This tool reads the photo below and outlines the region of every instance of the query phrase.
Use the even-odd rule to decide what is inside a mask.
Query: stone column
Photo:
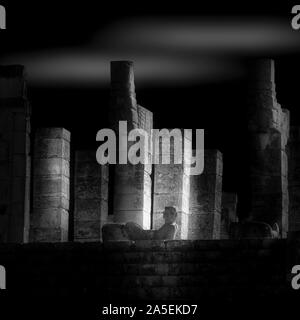
[[[222,153],[217,150],[205,150],[204,155],[204,170],[202,174],[198,175],[190,176],[190,194],[189,207],[190,215],[188,233],[188,239],[194,240],[199,239],[220,239],[221,211],[222,189],[222,182],[223,166]]]
[[[220,238],[223,239],[227,239],[229,238],[230,228],[230,224],[238,222],[238,218],[236,213],[237,207],[237,195],[238,194],[234,193],[223,192],[222,195],[222,201],[221,222],[221,229]]]
[[[113,222],[121,223],[131,221],[137,223],[147,230],[151,225],[151,179],[150,177],[152,166],[141,164],[133,165],[128,163],[126,164],[117,164],[115,167],[114,206]],[[153,128],[153,117],[150,111],[138,105],[136,101],[134,81],[133,66],[132,62],[126,61],[116,61],[111,63],[111,113],[110,117],[111,125],[118,133],[119,121],[127,121],[127,127],[128,131],[135,128],[141,128],[147,131],[151,140],[150,130]],[[118,148],[124,148],[126,153],[131,145],[128,143],[126,148],[125,144],[121,144]],[[148,156],[151,157],[151,149]]]
[[[97,163],[94,150],[82,150],[80,151],[76,151],[75,160],[75,193],[74,232],[74,241],[100,241],[102,237],[101,230],[103,225],[107,223],[108,213],[108,165],[100,165]]]
[[[290,136],[288,147],[289,163],[288,161],[289,173],[288,177],[289,195],[289,232],[300,231],[300,127],[291,127]]]
[[[29,233],[29,216],[30,194],[30,121],[31,109],[26,96],[26,87],[25,74],[23,66],[4,66],[0,67],[0,242],[17,242],[22,243],[28,241]]]
[[[259,60],[253,66],[251,70],[253,74],[249,88],[248,104],[249,120],[249,131],[250,137],[249,150],[250,164],[252,205],[250,217],[253,220],[265,222],[271,225],[278,222],[281,232],[281,236],[285,238],[288,228],[288,188],[287,175],[288,171],[287,164],[286,146],[289,135],[289,113],[287,109],[282,109],[276,98],[274,75],[274,61],[270,60]]]
[[[154,165],[154,186],[153,209],[153,229],[158,229],[164,224],[163,213],[166,206],[172,206],[176,208],[177,212],[177,223],[179,227],[176,237],[176,239],[188,239],[188,227],[190,215],[189,210],[190,184],[190,173],[189,166],[185,161],[183,152],[182,157],[182,164],[175,164],[174,157],[174,140],[171,140],[170,147],[171,164],[162,164],[162,157],[164,154],[164,149],[168,155],[169,150],[165,150],[165,146],[162,146],[162,142],[160,142],[160,163]],[[182,146],[184,146],[184,139],[183,142]]]
[[[70,153],[70,132],[62,128],[44,128],[37,130],[35,137],[34,158],[33,204],[33,212],[31,218],[30,240],[34,242],[62,242],[68,240],[69,199]]]

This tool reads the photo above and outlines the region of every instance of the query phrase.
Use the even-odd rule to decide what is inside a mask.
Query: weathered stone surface
[[[187,193],[179,192],[175,193],[169,192],[171,193],[156,193],[155,191],[154,196],[154,200],[153,209],[155,213],[156,211],[156,215],[161,214],[162,214],[166,206],[173,206],[177,208],[183,208],[184,212],[188,213],[189,203],[189,194]],[[153,222],[155,222],[157,217],[153,216]]]
[[[47,177],[35,175],[35,180],[36,180],[34,184],[33,191],[36,196],[42,195],[45,196],[63,196],[67,198],[69,198],[69,178],[64,175],[52,175],[54,176],[48,175]]]
[[[74,237],[76,241],[85,242],[90,242],[95,241],[99,242],[100,240],[98,239],[102,239],[102,232],[101,230],[102,226],[106,224],[106,221],[96,220],[86,220],[88,221],[80,220],[75,220],[76,228],[74,231]]]
[[[109,241],[115,241],[130,240],[129,236],[125,227],[125,225],[119,224],[107,224],[102,227],[103,240],[104,242]]]
[[[253,221],[249,222],[235,223],[232,224],[230,230],[230,237],[233,238],[237,239],[246,238],[254,239],[261,238],[279,238],[280,236],[280,232],[277,224],[272,230],[272,228],[269,224],[262,222]]]
[[[44,128],[37,130],[35,141],[34,166],[33,201],[33,210],[30,223],[31,226],[30,237],[31,242],[40,242],[44,241],[51,242],[68,241],[68,236],[69,214],[70,183],[69,179],[70,171],[69,159],[70,153],[70,133],[66,130],[62,128]],[[67,152],[62,151],[67,149]]]
[[[288,177],[289,187],[288,189],[289,193],[289,222],[288,220],[289,228],[289,232],[300,231],[300,161],[299,163],[300,155],[300,127],[291,127],[291,133],[289,142],[288,146],[289,162],[289,173]]]
[[[221,233],[220,238],[223,239],[228,239],[230,236],[230,227],[232,223],[234,223],[238,222],[237,211],[236,213],[237,207],[237,201],[238,201],[236,193],[232,193],[224,192],[222,194],[222,201],[221,222]]]
[[[51,158],[47,159],[35,159],[34,164],[34,174],[38,176],[57,175],[65,175],[63,176],[69,177],[70,173],[69,161],[62,158]]]
[[[251,70],[252,74],[252,79],[249,88],[248,103],[250,147],[249,152],[250,161],[252,204],[250,219],[268,223],[272,225],[277,222],[280,227],[281,236],[285,237],[288,230],[287,220],[288,212],[288,185],[287,181],[288,167],[286,152],[286,146],[289,136],[289,111],[281,108],[276,99],[274,76],[274,61],[270,60],[259,60],[253,66]]]
[[[112,61],[111,64],[111,109],[110,120],[112,128],[118,128],[118,121],[127,121],[128,130],[138,127],[138,116],[134,82],[134,78],[133,63],[130,61]]]
[[[31,221],[32,225],[34,225],[38,226],[42,228],[50,228],[48,229],[61,227],[67,230],[69,216],[68,212],[69,211],[59,207],[53,208],[49,207],[51,208],[40,208],[38,212],[38,214],[33,215]]]
[[[188,235],[189,204],[190,190],[190,180],[186,170],[185,169],[186,164],[184,157],[181,164],[154,164],[154,187],[153,210],[153,220],[152,222],[154,230],[160,227],[164,224],[163,217],[163,213],[166,207],[171,206],[177,208],[177,219],[176,221],[179,227],[178,231],[176,235],[176,239],[187,239]],[[171,150],[173,149],[171,143]]]
[[[50,137],[38,136],[37,141],[36,139],[36,144],[38,147],[36,153],[36,157],[40,159],[47,158],[45,159],[54,158],[60,158],[68,160],[70,157],[70,144],[68,138],[69,140],[69,134],[65,132],[60,133],[61,138],[60,139],[59,134],[56,130],[54,135],[53,133]],[[49,130],[45,131],[44,130],[41,132],[44,136]],[[40,131],[37,133],[39,136],[40,132]],[[65,131],[67,130],[63,129],[61,129]],[[66,137],[66,139],[63,138]]]
[[[204,155],[204,170],[202,174],[190,176],[190,191],[189,208],[190,216],[188,228],[188,239],[220,239],[221,217],[222,185],[222,179],[223,167],[222,154],[217,150],[205,150]]]
[[[35,208],[62,208],[66,210],[69,210],[69,198],[65,196],[57,195],[49,195],[51,196],[45,195],[40,195],[42,196],[36,195],[35,198]]]
[[[114,189],[113,193],[114,197],[113,202],[114,211],[111,219],[115,222],[125,222],[132,221],[139,224],[145,229],[149,229],[151,224],[150,216],[151,212],[151,180],[150,176],[152,169],[151,163],[149,164],[139,164],[135,165],[129,164],[119,164],[115,166]],[[133,68],[133,64],[129,61],[116,61],[111,63],[111,109],[110,120],[112,128],[117,129],[120,121],[126,120],[128,131],[134,128],[140,128],[145,130],[149,136],[149,142],[151,142],[151,130],[153,126],[153,116],[150,111],[136,104]],[[150,147],[148,156],[150,161],[152,158],[152,151]]]
[[[108,213],[108,165],[99,165],[96,160],[95,150],[82,150],[76,151],[75,176],[75,185],[74,189],[75,193],[74,232],[74,239],[77,241],[100,241],[102,236],[101,231],[103,225],[107,223]]]
[[[0,195],[0,209],[2,213],[1,217],[0,242],[27,242],[29,233],[30,170],[30,121],[31,109],[26,96],[26,80],[23,66],[1,66],[0,69]]]
[[[117,223],[125,223],[131,221],[132,221],[142,226],[145,226],[144,229],[150,229],[151,220],[150,219],[150,214],[145,215],[145,213],[144,209],[140,209],[142,210],[121,210],[115,211],[115,212],[112,218],[112,222]]]
[[[68,241],[68,229],[63,228],[59,227],[53,228],[38,227],[38,228],[31,227],[30,232],[30,238],[35,240],[33,241],[38,242],[52,242],[50,239],[56,239],[53,242],[65,242]]]
[[[48,142],[48,139],[57,139],[61,142],[58,145],[59,148],[66,146],[69,150],[69,145],[67,144],[65,145],[63,140],[70,142],[71,137],[71,133],[67,130],[63,128],[55,128],[51,127],[47,128],[40,128],[38,129],[38,133],[36,139],[38,145],[40,141],[40,139]],[[40,147],[41,150],[44,147]],[[51,155],[51,152],[49,152],[49,155]],[[37,153],[38,156],[41,153]]]

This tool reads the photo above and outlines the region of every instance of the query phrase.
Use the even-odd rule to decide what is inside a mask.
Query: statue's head
[[[167,207],[166,206],[163,214],[163,218],[165,219],[165,223],[167,224],[171,224],[175,222],[177,217],[177,212],[175,208],[170,206]]]

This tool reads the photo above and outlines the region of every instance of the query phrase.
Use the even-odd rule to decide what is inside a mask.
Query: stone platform
[[[290,262],[299,262],[300,255],[296,238],[292,242],[290,239],[287,251],[287,240],[258,239],[236,240],[192,240],[154,241],[117,241],[105,243],[42,243],[20,244],[0,244],[0,264],[5,265],[7,269],[7,286],[11,291],[20,294],[45,296],[68,297],[73,295],[85,297],[101,297],[102,301],[184,300],[206,300],[211,301],[216,298],[220,298],[224,301],[235,301],[246,295],[257,298],[286,296],[290,290],[290,285],[287,281],[287,274]]]

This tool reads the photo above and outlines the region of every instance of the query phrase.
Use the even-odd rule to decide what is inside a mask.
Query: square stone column
[[[43,128],[37,130],[35,137],[34,158],[33,204],[33,210],[31,218],[30,240],[34,242],[59,242],[68,241],[69,209],[69,190],[70,184],[69,180],[70,174],[70,132],[62,128]]]
[[[0,69],[0,242],[17,242],[19,243],[28,242],[29,232],[30,183],[30,123],[31,109],[26,94],[26,84],[24,67],[15,65],[17,66],[1,66]]]
[[[75,185],[74,196],[75,200],[74,225],[74,241],[100,241],[102,237],[101,230],[103,225],[107,223],[108,213],[108,178],[109,174],[108,165],[101,165],[97,163],[94,150],[82,150],[76,151],[75,160]]]
[[[190,215],[188,231],[188,239],[194,240],[199,239],[220,239],[221,215],[222,187],[223,164],[222,153],[217,150],[204,150],[204,170],[202,174],[198,175],[190,176],[190,192],[189,207]]]
[[[250,214],[250,218],[255,221],[259,221],[268,223],[272,226],[276,222],[279,226],[282,237],[286,237],[288,229],[288,163],[286,151],[286,147],[289,136],[289,111],[281,107],[276,98],[275,85],[275,74],[274,61],[270,60],[258,60],[253,65],[251,70],[252,76],[250,80],[248,102],[249,154],[247,155],[250,159],[251,189],[252,205]]]
[[[113,214],[112,221],[118,223],[123,223],[131,221],[137,223],[147,230],[151,225],[151,180],[152,164],[138,164],[134,165],[128,162],[115,165],[115,173],[114,182],[115,180],[113,199]],[[110,117],[111,127],[118,133],[119,121],[127,121],[127,127],[128,131],[137,128],[144,129],[147,133],[151,142],[151,130],[153,126],[153,117],[152,112],[138,105],[136,101],[133,67],[133,63],[129,61],[115,61],[111,63],[111,110]],[[127,148],[121,143],[118,148],[125,148],[126,152],[130,146],[129,142]],[[149,148],[149,160],[152,156],[152,150]]]
[[[151,219],[151,180],[149,172],[145,171],[145,166],[138,164],[136,165],[129,164],[125,165],[116,165],[115,176],[114,201],[114,215],[113,220],[114,222],[123,223],[131,221],[137,223],[145,229],[150,229]]]
[[[153,215],[152,219],[153,229],[159,229],[164,224],[163,213],[166,206],[172,206],[176,208],[177,212],[177,219],[176,221],[179,227],[178,231],[176,235],[176,239],[188,239],[188,227],[190,215],[189,208],[190,186],[190,170],[189,165],[185,160],[183,151],[181,164],[175,164],[174,157],[174,140],[171,140],[170,146],[171,164],[162,164],[162,158],[164,154],[168,155],[169,150],[167,150],[160,140],[160,147],[159,151],[160,157],[160,163],[154,165],[154,184],[153,207]],[[190,149],[186,154],[190,157],[192,152],[190,142],[188,144]],[[186,138],[182,133],[183,138],[182,141],[182,148]]]
[[[231,224],[234,223],[238,222],[237,211],[236,213],[237,207],[237,203],[238,199],[236,193],[223,192],[222,195],[222,201],[221,222],[221,233],[220,238],[223,239],[228,239],[229,237]]]

